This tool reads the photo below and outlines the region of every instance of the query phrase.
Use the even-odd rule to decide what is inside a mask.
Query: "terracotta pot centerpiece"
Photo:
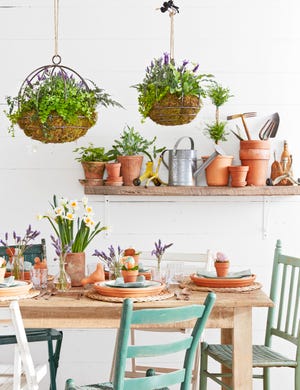
[[[227,257],[224,253],[220,252],[217,252],[215,262],[214,264],[216,271],[218,277],[225,277],[227,276],[230,264],[230,263]]]
[[[122,275],[125,283],[131,282],[135,282],[137,280],[138,272],[138,265],[135,264],[135,259],[131,256],[125,256],[121,259],[122,265],[123,263],[122,270]]]

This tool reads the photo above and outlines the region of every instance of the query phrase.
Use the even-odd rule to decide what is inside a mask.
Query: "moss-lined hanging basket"
[[[155,122],[158,124],[168,126],[181,125],[189,123],[195,118],[200,110],[201,106],[201,101],[198,97],[194,96],[187,96],[179,97],[173,94],[168,94],[159,102],[155,103],[149,112],[148,116]]]
[[[19,118],[17,123],[27,136],[35,140],[45,143],[59,143],[72,142],[85,135],[90,128],[96,123],[96,113],[95,116],[95,120],[92,121],[85,117],[79,115],[74,123],[70,124],[65,121],[61,116],[54,112],[49,116],[46,123],[42,123],[37,114],[33,111],[29,111]]]

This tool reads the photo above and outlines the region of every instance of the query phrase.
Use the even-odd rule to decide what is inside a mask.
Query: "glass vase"
[[[24,280],[24,256],[20,254],[15,254],[17,255],[13,255],[12,260],[11,275],[14,276],[15,280]]]
[[[110,280],[114,280],[122,276],[121,270],[122,266],[122,264],[120,262],[116,261],[114,262],[112,262],[109,267],[109,278]]]
[[[70,289],[71,287],[71,279],[65,269],[65,260],[63,256],[63,259],[60,259],[59,268],[59,272],[55,275],[53,283],[56,290],[60,292],[64,292]]]

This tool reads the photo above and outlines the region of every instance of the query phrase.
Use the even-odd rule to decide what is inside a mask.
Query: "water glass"
[[[47,288],[48,274],[48,269],[39,269],[31,268],[30,272],[31,276],[31,280],[35,289],[43,289]]]

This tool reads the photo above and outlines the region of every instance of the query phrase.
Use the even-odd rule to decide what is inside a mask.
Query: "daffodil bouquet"
[[[79,204],[77,200],[70,200],[63,198],[58,199],[55,194],[53,197],[53,203],[50,203],[52,211],[40,217],[40,219],[45,218],[49,220],[56,234],[60,239],[63,248],[71,244],[71,252],[76,253],[83,252],[96,235],[108,228],[104,226],[100,227],[100,222],[96,223],[93,219],[93,211],[92,207],[88,205],[88,200],[85,196],[82,200],[83,212],[81,216],[78,215],[79,209]]]

